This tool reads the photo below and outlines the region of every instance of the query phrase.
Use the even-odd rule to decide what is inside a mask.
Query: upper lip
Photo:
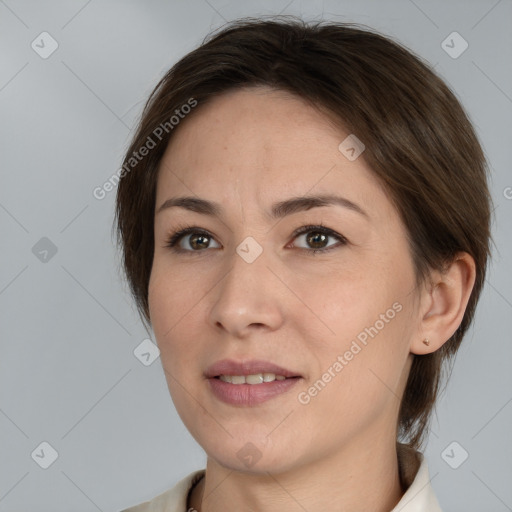
[[[216,362],[208,367],[205,373],[206,378],[217,377],[221,375],[241,376],[242,375],[246,376],[261,373],[272,373],[277,375],[281,375],[285,377],[300,377],[300,375],[268,361],[262,360],[257,360],[237,361],[228,359],[224,359]]]

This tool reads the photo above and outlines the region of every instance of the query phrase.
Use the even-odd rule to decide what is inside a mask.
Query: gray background
[[[168,393],[160,359],[145,367],[133,352],[148,335],[141,324],[119,270],[119,260],[111,235],[115,190],[99,201],[91,192],[116,172],[144,100],[161,76],[180,57],[197,46],[210,30],[238,16],[282,13],[363,23],[394,37],[431,62],[456,93],[468,111],[482,141],[492,169],[492,189],[495,205],[494,237],[496,249],[475,322],[460,351],[446,393],[441,398],[426,452],[434,489],[445,512],[500,512],[512,509],[512,347],[510,340],[512,309],[511,237],[512,188],[512,58],[512,4],[511,0],[447,1],[238,1],[216,0],[162,1],[32,1],[0,0],[0,128],[1,156],[0,221],[1,228],[0,301],[1,354],[0,359],[0,511],[114,511],[154,497],[193,470],[204,467],[205,455],[180,422]],[[470,44],[458,58],[450,57],[440,44],[455,30]],[[58,452],[58,458],[47,470],[39,467],[37,455],[44,440]],[[45,60],[30,47],[33,40],[47,51],[51,42],[37,38],[45,30],[60,46]]]

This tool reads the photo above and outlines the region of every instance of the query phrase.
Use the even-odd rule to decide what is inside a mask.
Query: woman
[[[126,510],[143,511],[309,510],[423,512],[441,511],[430,484],[426,461],[420,451],[438,390],[442,366],[455,354],[472,319],[485,276],[489,245],[490,201],[483,152],[465,112],[451,91],[419,58],[386,37],[355,25],[334,23],[308,24],[294,18],[246,19],[231,23],[178,62],[162,79],[149,98],[120,173],[116,214],[126,273],[143,321],[154,331],[171,397],[183,422],[207,454],[206,469],[196,471],[153,500]]]

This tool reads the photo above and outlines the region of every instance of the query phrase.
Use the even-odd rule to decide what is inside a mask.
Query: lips
[[[205,373],[206,378],[213,378],[218,377],[221,375],[252,375],[260,373],[271,373],[289,378],[302,376],[298,373],[265,360],[259,360],[237,361],[228,359],[224,359],[216,362],[208,367]]]
[[[251,407],[260,405],[272,399],[276,399],[281,396],[286,397],[303,377],[298,373],[265,360],[257,360],[237,361],[225,359],[217,362],[208,367],[205,373],[208,388],[216,399],[231,406],[240,407]],[[220,378],[221,375],[228,376],[245,376],[258,374],[272,374],[276,376],[281,375],[284,379],[251,383],[226,381]]]

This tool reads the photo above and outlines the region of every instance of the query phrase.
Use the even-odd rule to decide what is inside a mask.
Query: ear
[[[451,264],[442,271],[432,271],[430,275],[430,282],[422,292],[420,306],[420,323],[419,336],[411,342],[411,353],[420,355],[435,352],[453,335],[461,323],[474,285],[476,273],[474,260],[468,253],[462,252],[457,254]],[[426,339],[430,342],[427,346],[422,340]]]

